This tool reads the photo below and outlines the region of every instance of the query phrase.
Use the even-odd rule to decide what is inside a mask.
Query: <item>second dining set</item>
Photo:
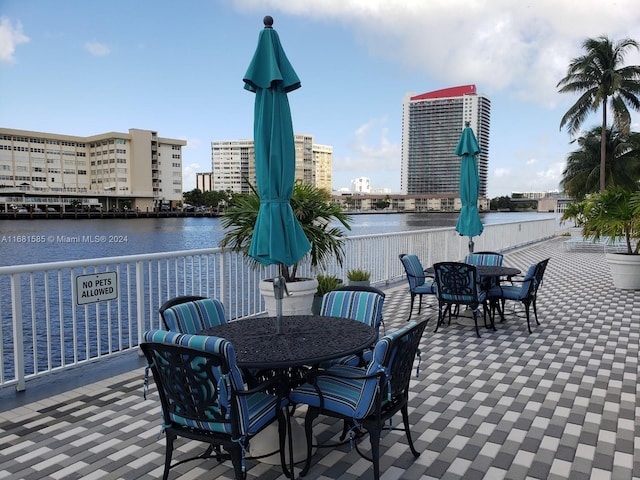
[[[471,311],[477,336],[480,337],[478,318],[481,312],[485,327],[495,330],[495,315],[497,310],[502,322],[505,320],[505,305],[507,301],[516,302],[523,305],[529,333],[532,333],[530,313],[532,308],[535,321],[539,325],[536,300],[549,259],[542,260],[531,265],[524,276],[520,276],[520,269],[503,265],[504,254],[493,252],[477,252],[468,254],[462,262],[439,262],[428,268],[424,268],[418,256],[414,254],[401,254],[400,259],[405,270],[411,296],[409,320],[413,314],[414,300],[418,297],[418,314],[421,313],[423,295],[433,295],[438,301],[438,316],[435,331],[445,324],[445,319],[450,324],[452,316],[457,317],[462,307]]]
[[[168,478],[169,470],[188,460],[212,456],[221,461],[230,457],[237,479],[246,478],[246,459],[251,456],[251,444],[257,445],[270,425],[278,423],[278,448],[280,460],[285,476],[294,478],[294,462],[305,460],[302,476],[309,471],[314,448],[337,446],[368,434],[372,451],[365,456],[356,442],[356,451],[373,462],[374,479],[379,479],[379,453],[381,432],[396,413],[400,413],[411,454],[418,456],[411,437],[408,413],[409,382],[426,322],[412,322],[393,332],[386,332],[382,318],[382,310],[385,293],[372,287],[346,287],[325,294],[319,315],[284,316],[281,329],[277,330],[275,317],[259,317],[227,321],[222,303],[216,299],[188,296],[172,299],[159,308],[165,329],[146,331],[141,347],[147,358],[161,400],[166,447],[164,478]],[[342,422],[342,434],[338,443],[318,445],[313,438],[313,422],[320,415],[336,418]],[[211,444],[204,454],[172,464],[173,443],[180,436]],[[300,406],[306,407],[304,422],[306,447],[303,459],[296,459],[293,449],[291,413]]]

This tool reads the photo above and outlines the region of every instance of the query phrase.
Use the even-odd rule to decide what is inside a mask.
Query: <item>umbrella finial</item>
[[[263,20],[265,28],[272,28],[273,24],[273,19],[271,16],[267,15],[268,16],[265,16]]]
[[[470,121],[466,121],[465,123],[465,127],[470,127]]]

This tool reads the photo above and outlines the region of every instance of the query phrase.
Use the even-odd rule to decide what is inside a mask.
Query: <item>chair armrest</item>
[[[378,372],[374,374],[370,374],[368,375],[364,373],[361,375],[349,372],[340,373],[333,371],[326,370],[322,369],[323,370],[315,370],[308,372],[306,377],[308,382],[313,384],[315,380],[319,377],[347,378],[350,379],[368,379],[380,377],[384,376],[384,372]]]
[[[246,390],[239,391],[235,391],[234,393],[241,396],[243,395],[246,396],[252,395],[256,393],[261,393],[268,392],[268,390],[276,391],[280,384],[278,377],[274,377],[263,381],[258,385]]]

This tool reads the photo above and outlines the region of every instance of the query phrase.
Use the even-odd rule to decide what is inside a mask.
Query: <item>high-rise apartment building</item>
[[[439,90],[418,95],[406,95],[403,102],[401,182],[401,193],[410,195],[425,194],[450,198],[451,202],[459,196],[460,157],[454,154],[463,129],[468,121],[477,138],[481,151],[477,158],[480,181],[479,195],[485,198],[487,190],[489,141],[490,127],[490,100],[485,96],[477,94],[475,85],[467,85]]]
[[[256,182],[255,171],[255,153],[253,140],[229,140],[211,142],[212,161],[213,189],[217,191],[230,191],[238,193],[247,193],[251,191],[248,181],[255,186]],[[294,134],[295,150],[295,179],[331,191],[332,178],[331,173],[332,152],[333,148],[330,146],[314,144],[312,135]]]
[[[0,191],[3,196],[15,198],[16,202],[38,202],[38,198],[46,198],[48,203],[66,205],[70,200],[91,198],[105,208],[117,207],[118,201],[127,200],[138,209],[155,208],[182,200],[182,147],[186,145],[186,141],[159,137],[157,132],[130,128],[128,133],[110,132],[86,137],[0,128]]]
[[[196,189],[198,189],[202,192],[208,192],[214,190],[213,185],[213,174],[210,172],[205,172],[201,173],[196,173]]]

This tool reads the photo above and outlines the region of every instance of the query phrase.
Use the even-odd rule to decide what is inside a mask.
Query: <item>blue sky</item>
[[[79,0],[0,0],[0,123],[3,127],[83,136],[135,128],[155,130],[163,137],[184,139],[189,143],[183,150],[184,190],[195,188],[195,172],[210,171],[210,141],[252,138],[253,95],[243,89],[242,79],[253,54],[264,15],[271,15],[287,54],[302,81],[302,88],[289,94],[295,132],[314,135],[316,143],[333,145],[333,188],[348,187],[352,178],[370,176],[373,186],[399,192],[402,96],[472,83],[492,100],[488,193],[491,198],[513,192],[557,190],[566,155],[574,148],[566,131],[559,131],[559,119],[577,97],[558,94],[555,85],[565,74],[570,59],[580,54],[583,39],[605,34],[614,39],[630,37],[640,41],[640,8],[635,0],[538,0],[526,3],[509,0],[159,0],[113,0],[102,2]],[[640,54],[628,55],[626,64],[640,64]],[[596,115],[584,124],[587,129],[599,123]],[[640,117],[634,113],[633,130],[639,130]]]

